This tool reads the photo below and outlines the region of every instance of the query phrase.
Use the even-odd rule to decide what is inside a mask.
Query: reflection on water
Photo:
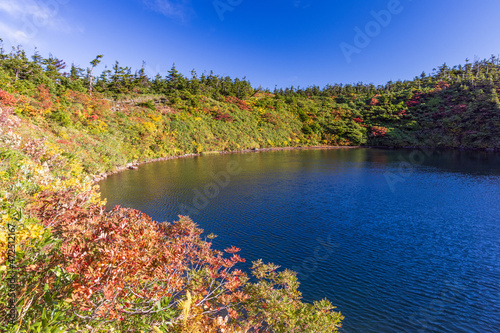
[[[117,204],[142,210],[158,221],[172,221],[186,212],[207,232],[219,235],[213,244],[220,249],[232,245],[242,248],[242,255],[247,259],[246,268],[254,260],[261,258],[298,272],[304,298],[309,301],[328,297],[346,317],[343,331],[351,332],[496,332],[500,321],[500,154],[485,152],[343,149],[337,150],[286,151],[212,156],[167,161],[144,165],[137,170],[114,175],[99,184],[110,208]]]

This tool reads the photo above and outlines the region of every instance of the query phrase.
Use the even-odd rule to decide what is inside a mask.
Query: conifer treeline
[[[48,58],[43,58],[37,50],[30,58],[21,46],[14,48],[8,53],[0,46],[1,67],[17,79],[39,82],[49,79],[70,89],[82,91],[94,89],[99,92],[109,96],[117,96],[134,93],[139,94],[170,94],[176,91],[186,90],[193,94],[232,96],[242,99],[248,97],[261,90],[270,94],[270,89],[254,88],[246,78],[242,79],[216,75],[211,71],[200,75],[193,69],[188,77],[179,72],[174,64],[171,69],[165,77],[158,74],[147,73],[145,62],[139,70],[134,70],[128,66],[123,67],[117,60],[110,70],[106,67],[99,75],[94,74],[96,68],[100,63],[104,55],[99,55],[89,63],[90,67],[82,68],[73,64],[69,66],[62,60],[50,54]],[[305,88],[297,87],[275,88],[272,93],[283,96],[300,96],[305,97],[318,96],[329,97],[341,95],[362,94],[372,95],[388,93],[395,93],[406,90],[416,89],[420,90],[426,87],[433,87],[438,82],[442,81],[452,84],[457,83],[468,87],[475,88],[479,82],[487,81],[494,82],[500,81],[500,58],[492,55],[489,59],[477,60],[471,62],[467,59],[466,64],[449,67],[446,63],[434,69],[432,74],[423,73],[412,80],[406,80],[390,81],[383,85],[366,84],[361,82],[354,84],[329,84],[322,88],[316,85]]]

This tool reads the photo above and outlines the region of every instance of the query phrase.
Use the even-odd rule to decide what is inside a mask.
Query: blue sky
[[[217,74],[248,78],[253,86],[275,87],[320,85],[358,82],[382,84],[390,80],[410,79],[424,71],[428,72],[445,62],[449,65],[464,63],[466,59],[482,58],[500,54],[500,0],[463,1],[409,0],[370,0],[349,1],[277,0],[273,1],[243,0],[84,0],[0,0],[0,38],[4,39],[6,48],[19,43],[31,54],[35,45],[45,57],[50,52],[57,57],[86,68],[97,54],[104,54],[101,70],[119,60],[121,65],[139,69],[144,59],[148,75],[166,74],[174,62],[182,73],[188,76],[193,68],[199,73],[212,70]]]

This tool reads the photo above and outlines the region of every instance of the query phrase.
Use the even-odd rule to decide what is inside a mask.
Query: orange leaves
[[[225,249],[225,252],[232,254],[236,253],[242,250],[239,248],[237,248],[233,246],[232,247]]]
[[[73,103],[77,103],[85,105],[90,104],[92,97],[92,96],[86,93],[73,90],[68,90],[65,95],[65,97],[69,102]]]
[[[36,96],[36,98],[40,104],[39,105],[42,109],[46,111],[51,109],[53,105],[52,99],[49,90],[50,89],[43,84],[42,84],[37,87],[38,92]]]
[[[434,90],[435,92],[440,91],[449,87],[450,85],[444,81],[439,81],[435,86],[435,90]]]
[[[381,103],[379,101],[378,99],[374,97],[374,99],[373,97],[370,101],[370,104],[371,106],[375,106]]]
[[[60,235],[65,241],[61,249],[64,255],[62,264],[69,272],[77,274],[74,280],[71,303],[75,310],[85,316],[91,316],[95,319],[120,320],[134,313],[145,314],[160,299],[170,300],[168,307],[175,308],[179,298],[191,293],[196,303],[196,307],[204,306],[210,308],[222,307],[226,309],[234,302],[240,302],[248,297],[240,290],[246,278],[241,270],[230,271],[236,264],[245,260],[235,253],[241,250],[233,246],[225,251],[233,255],[225,259],[219,251],[211,249],[211,244],[199,238],[203,231],[196,226],[189,218],[180,216],[178,222],[157,224],[151,218],[136,210],[116,207],[110,212],[104,212],[101,206],[87,203],[83,197],[68,190],[55,193],[45,191],[38,196],[38,203],[31,207],[32,213],[39,217],[44,225],[51,225],[54,232]],[[196,320],[207,323],[212,321],[209,310],[208,314]]]
[[[187,217],[179,216],[179,221],[172,223],[158,223],[137,210],[116,207],[111,211],[105,212],[101,204],[90,201],[94,189],[79,190],[68,186],[63,190],[41,191],[29,209],[29,213],[40,220],[43,225],[50,226],[54,235],[63,241],[58,254],[50,257],[48,267],[57,266],[72,274],[64,299],[77,316],[90,322],[112,321],[119,327],[121,321],[135,322],[144,321],[150,327],[159,323],[171,325],[175,331],[202,332],[229,332],[248,331],[251,327],[256,331],[268,326],[275,327],[295,328],[293,313],[304,313],[306,308],[299,300],[298,284],[294,275],[288,272],[278,272],[279,266],[258,264],[254,268],[254,276],[261,281],[256,284],[248,283],[249,279],[240,269],[234,269],[237,264],[245,260],[239,256],[240,249],[232,246],[221,252],[211,248],[211,243],[204,241],[201,237],[203,230]],[[44,275],[48,269],[35,267],[34,275]],[[52,286],[56,284],[47,278],[47,283]],[[226,319],[217,320],[223,312]],[[314,320],[301,327],[314,324]],[[267,304],[268,308],[264,309],[262,304]]]
[[[240,100],[236,97],[232,96],[226,96],[225,98],[225,102],[228,103],[236,103]]]
[[[409,107],[413,107],[418,105],[421,103],[421,99],[422,99],[424,95],[422,92],[418,92],[416,93],[415,93],[411,100],[407,101],[406,104]]]
[[[233,318],[238,318],[239,316],[237,312],[237,311],[234,310],[230,308],[227,309],[229,310],[227,310],[230,317]]]
[[[372,129],[372,131],[371,135],[374,137],[383,137],[387,135],[387,128],[380,126],[374,126],[370,129]]]
[[[0,91],[0,106],[15,106],[18,101],[19,100],[12,95],[5,91],[1,90]]]
[[[236,262],[234,263],[240,262],[244,263],[245,261],[245,259],[240,257],[239,255],[235,254],[231,257],[231,261]]]
[[[225,99],[226,103],[236,104],[240,110],[244,110],[251,111],[252,109],[251,107],[246,101],[238,99],[237,97],[231,96],[226,96]]]

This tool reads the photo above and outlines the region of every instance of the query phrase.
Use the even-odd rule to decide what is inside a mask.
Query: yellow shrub
[[[149,114],[148,117],[155,122],[160,122],[162,121],[162,117],[161,114],[156,115],[152,114]]]
[[[44,232],[44,228],[39,224],[35,222],[30,222],[26,224],[20,224],[7,214],[3,214],[1,217],[0,232],[0,265],[4,265],[7,260],[8,245],[9,231],[7,226],[9,223],[16,224],[15,239],[16,250],[20,250],[19,245],[21,244],[34,246],[30,244],[31,241],[36,240],[42,239]],[[0,271],[5,269],[4,268],[0,268]]]
[[[152,134],[152,133],[156,132],[157,129],[155,124],[151,122],[143,122],[142,125],[146,131]]]

